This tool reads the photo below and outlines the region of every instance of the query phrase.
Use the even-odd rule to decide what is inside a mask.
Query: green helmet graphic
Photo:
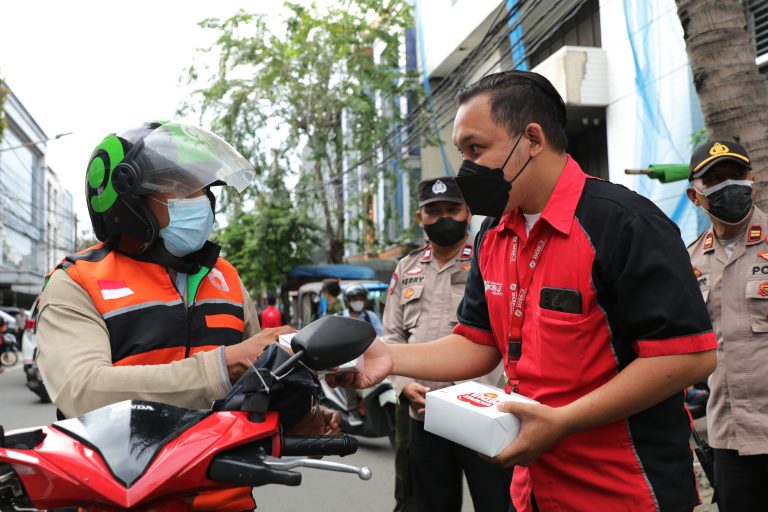
[[[116,244],[120,250],[134,254],[142,253],[157,240],[159,229],[157,221],[141,196],[157,192],[168,193],[176,197],[185,197],[201,189],[216,185],[231,185],[241,192],[255,177],[253,167],[234,148],[213,133],[191,125],[174,122],[149,122],[120,134],[110,134],[94,149],[89,162],[86,175],[86,191],[87,205],[94,231],[99,240]]]

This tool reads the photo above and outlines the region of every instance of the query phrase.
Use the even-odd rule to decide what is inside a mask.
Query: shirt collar
[[[582,193],[586,179],[586,175],[571,156],[567,154],[567,160],[564,168],[541,215],[539,221],[544,220],[556,230],[566,235],[570,233],[576,209]],[[499,230],[511,229],[517,233],[525,233],[525,220],[520,208],[505,216],[499,222]]]
[[[452,266],[456,260],[463,261],[470,260],[473,252],[473,244],[474,236],[468,233],[465,239],[465,244],[441,269],[441,270]],[[427,242],[426,249],[419,259],[419,262],[428,264],[432,261],[436,259],[433,254],[431,246]]]
[[[744,240],[747,246],[755,245],[764,241],[768,245],[768,233],[762,228],[766,223],[766,216],[762,211],[755,207],[750,215],[750,220],[745,228],[744,232],[739,238]],[[715,247],[715,236],[713,228],[710,227],[703,236],[702,253],[708,253],[714,251]]]

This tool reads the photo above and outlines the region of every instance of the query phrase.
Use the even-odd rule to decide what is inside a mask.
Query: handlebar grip
[[[324,436],[320,435],[310,436],[292,436],[282,438],[281,456],[307,456],[338,455],[342,456],[352,454],[356,452],[358,448],[358,444],[357,439],[347,434],[342,434],[338,436]]]

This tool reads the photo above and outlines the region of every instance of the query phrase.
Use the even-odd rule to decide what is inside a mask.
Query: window
[[[751,0],[748,5],[746,12],[748,24],[756,52],[758,63],[761,67],[768,63],[768,0]]]

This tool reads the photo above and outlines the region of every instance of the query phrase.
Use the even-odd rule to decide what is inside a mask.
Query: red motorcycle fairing
[[[177,429],[164,429],[164,435],[150,434],[144,429],[131,426],[143,423],[130,420],[134,414],[162,413],[162,409],[170,406],[148,402],[126,401],[96,411],[76,420],[67,420],[39,429],[39,444],[33,447],[14,445],[15,431],[6,435],[6,448],[0,448],[0,462],[9,463],[19,476],[26,491],[38,509],[84,506],[90,511],[135,510],[189,510],[192,498],[200,491],[237,487],[232,484],[211,481],[207,477],[207,471],[213,457],[219,452],[260,439],[270,440],[275,457],[280,446],[270,438],[279,437],[278,414],[266,412],[264,423],[252,423],[245,412],[205,412],[201,418],[176,411]],[[99,426],[108,427],[116,433],[134,437],[121,439],[122,444],[134,447],[122,452],[110,452],[108,456],[111,466],[105,461],[104,452],[109,450],[102,444],[108,439],[117,442],[108,432],[99,432]],[[136,477],[128,484],[132,474]]]

